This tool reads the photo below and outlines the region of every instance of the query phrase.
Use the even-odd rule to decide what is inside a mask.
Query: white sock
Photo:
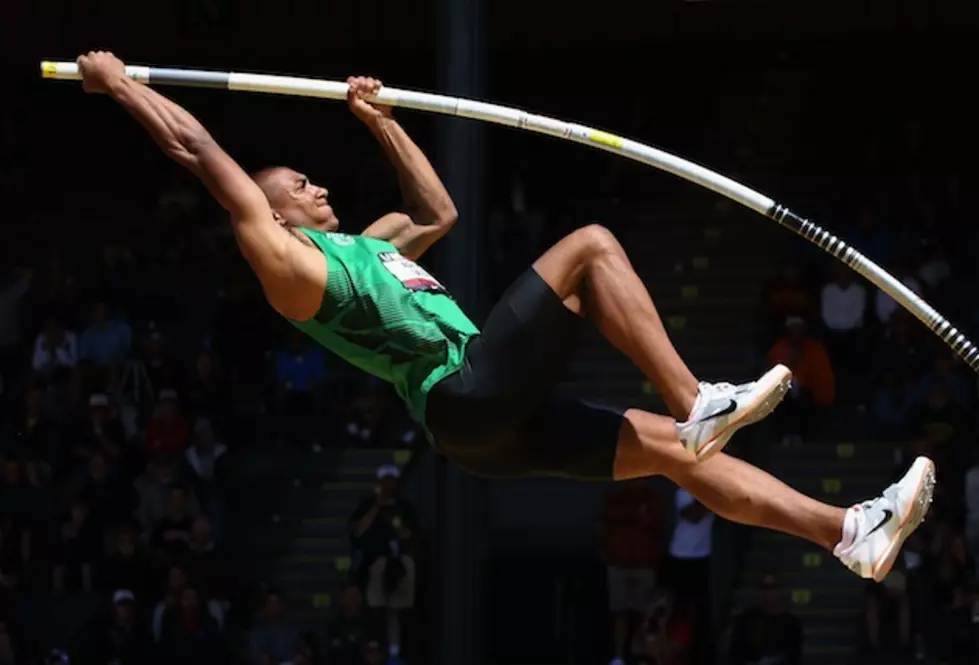
[[[846,510],[842,530],[841,539],[834,549],[834,555],[839,556],[851,546],[856,538],[858,528],[857,519],[857,507],[852,507]]]

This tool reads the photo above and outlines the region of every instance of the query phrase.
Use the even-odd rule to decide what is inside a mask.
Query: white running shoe
[[[768,416],[781,401],[791,385],[791,371],[779,363],[754,382],[738,385],[726,383],[700,383],[700,392],[688,420],[676,426],[679,439],[686,449],[695,454],[700,462],[721,451],[736,431],[745,426],[759,421]]]
[[[880,497],[849,508],[847,518],[853,520],[852,541],[844,548],[842,540],[833,553],[857,575],[880,582],[887,576],[904,542],[924,519],[931,503],[936,480],[934,463],[926,457],[918,457],[902,479],[884,490]]]

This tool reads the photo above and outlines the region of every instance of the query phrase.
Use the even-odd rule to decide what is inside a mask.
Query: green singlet
[[[361,236],[323,232],[301,228],[325,255],[328,269],[327,287],[319,312],[309,321],[291,323],[329,350],[360,369],[392,384],[417,421],[424,424],[426,398],[430,389],[440,380],[458,370],[463,363],[466,345],[479,331],[439,282],[426,271],[404,256],[389,242]]]

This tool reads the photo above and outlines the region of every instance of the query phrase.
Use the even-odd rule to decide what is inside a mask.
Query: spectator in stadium
[[[42,388],[33,384],[25,390],[22,409],[8,426],[4,428],[7,432],[3,438],[3,452],[20,456],[27,462],[34,464],[51,474],[60,467],[64,456],[61,450],[59,432],[56,425],[44,410],[44,393]]]
[[[221,637],[221,628],[219,623],[206,609],[205,603],[196,586],[187,583],[180,591],[177,604],[167,609],[163,614],[161,635],[158,646],[160,658],[165,663],[179,663],[183,665],[212,665],[223,662],[225,657]]]
[[[82,499],[78,498],[72,502],[67,517],[61,524],[54,538],[54,555],[53,588],[59,592],[81,590],[89,592],[94,589],[94,571],[102,550],[101,535],[90,518],[90,508]]]
[[[137,607],[136,595],[129,589],[118,589],[112,595],[111,613],[96,624],[83,643],[80,652],[72,655],[81,663],[107,663],[115,665],[150,665],[157,659],[153,647],[152,636],[141,621]]]
[[[116,463],[124,463],[125,451],[125,435],[122,425],[113,413],[109,396],[104,393],[94,393],[89,396],[88,407],[85,417],[72,424],[73,454],[77,461],[85,462],[94,454],[99,453]]]
[[[49,317],[42,332],[36,337],[32,366],[35,371],[46,377],[52,376],[57,369],[74,368],[78,360],[78,345],[77,338],[74,332],[65,329],[60,321],[54,317]]]
[[[100,453],[95,453],[88,459],[88,472],[79,490],[79,495],[90,507],[92,523],[100,533],[105,533],[108,529],[130,524],[132,520],[132,514],[136,506],[135,492],[131,485],[120,481],[111,474],[106,457]]]
[[[804,321],[799,317],[791,317],[785,321],[785,333],[770,350],[768,356],[769,363],[782,363],[793,371],[793,386],[775,415],[783,440],[798,442],[809,434],[820,410],[831,406],[836,397],[836,379],[830,359],[822,342],[808,334]]]
[[[675,603],[692,609],[694,644],[691,655],[691,665],[702,665],[713,662],[713,642],[710,625],[711,609],[709,581],[710,577],[710,562],[713,549],[713,528],[715,515],[711,513],[689,493],[678,488],[674,496],[675,522],[668,550],[669,557],[664,566],[665,582],[673,589]]]
[[[377,484],[374,496],[365,498],[350,517],[349,526],[356,563],[354,574],[365,588],[365,596],[368,607],[384,615],[387,628],[387,644],[391,663],[399,662],[402,643],[402,613],[414,607],[415,587],[415,564],[411,551],[418,524],[415,510],[411,503],[398,496],[400,472],[395,464],[380,466],[377,471]]]
[[[189,413],[194,419],[207,418],[214,418],[219,426],[227,415],[228,404],[227,397],[227,386],[221,374],[215,364],[215,360],[211,354],[203,352],[196,357],[187,390],[187,405]]]
[[[633,661],[638,665],[686,665],[689,661],[693,645],[694,631],[687,608],[690,606],[682,601],[676,602],[672,594],[665,587],[652,592],[646,601],[641,621],[632,642]]]
[[[84,374],[81,368],[58,367],[46,381],[45,402],[45,411],[62,432],[66,429],[82,408],[84,391],[82,381]]]
[[[321,347],[308,343],[306,337],[296,330],[289,330],[286,346],[278,351],[275,357],[275,374],[281,423],[285,429],[282,433],[283,440],[293,445],[306,444],[314,434],[314,420],[321,397],[321,391],[326,379],[326,359],[324,351]]]
[[[169,568],[166,577],[163,596],[153,610],[151,624],[155,642],[163,640],[167,621],[171,623],[182,616],[185,610],[189,610],[192,618],[196,621],[196,606],[202,604],[206,609],[206,614],[220,630],[224,623],[224,612],[219,603],[209,599],[201,600],[197,587],[192,587],[186,569],[178,565],[174,565]],[[189,587],[194,591],[193,597],[185,597],[182,592]]]
[[[132,331],[128,324],[120,319],[110,316],[110,305],[104,300],[98,300],[92,306],[90,325],[82,332],[79,348],[79,358],[91,362],[96,368],[111,369],[121,366],[128,358],[132,344]]]
[[[822,323],[826,333],[826,342],[831,357],[838,368],[853,371],[862,368],[866,341],[865,330],[868,301],[867,290],[864,285],[857,281],[855,274],[849,267],[840,262],[833,262],[831,270],[832,280],[823,286],[821,294],[821,313]]]
[[[190,577],[198,581],[205,596],[224,606],[228,605],[228,597],[230,590],[228,584],[231,574],[229,568],[230,564],[217,548],[213,538],[212,525],[208,519],[201,516],[193,520],[188,548],[184,558]]]
[[[126,589],[132,591],[143,604],[155,589],[155,577],[148,559],[136,532],[131,527],[122,527],[110,535],[112,543],[109,555],[100,571],[99,589],[105,591],[116,589]]]
[[[171,486],[169,497],[167,514],[154,525],[150,540],[151,546],[164,557],[168,564],[183,560],[189,549],[193,524],[192,516],[188,507],[188,489],[180,484]]]
[[[359,587],[354,584],[347,584],[341,592],[339,612],[329,620],[326,631],[327,641],[327,661],[332,665],[359,665],[361,652],[369,631],[368,620],[364,612],[363,596]]]
[[[782,608],[778,581],[774,573],[766,573],[759,579],[759,600],[755,606],[743,612],[736,620],[731,633],[730,652],[730,665],[800,665],[802,658],[803,634],[801,623],[798,617]]]
[[[150,394],[158,393],[161,399],[165,390],[173,390],[172,399],[177,400],[177,394],[182,386],[180,378],[180,364],[169,349],[163,334],[155,322],[151,322],[142,340],[142,352],[140,357],[143,371],[148,379]]]
[[[613,665],[623,665],[630,633],[646,608],[648,599],[656,587],[663,542],[666,517],[662,497],[643,480],[612,484],[605,492],[600,519],[602,555],[606,566],[609,598],[609,609],[612,615]]]
[[[145,471],[135,482],[139,498],[139,507],[137,512],[138,520],[147,538],[153,528],[167,513],[170,501],[171,487],[179,481],[176,464],[173,459],[165,456],[157,456],[151,459]],[[188,501],[188,511],[194,518],[200,513],[199,505],[195,496],[191,492]]]
[[[299,629],[288,619],[282,595],[277,590],[269,590],[265,596],[261,619],[253,626],[248,635],[248,659],[250,665],[260,665],[267,660],[273,663],[286,662],[295,655],[300,633]]]
[[[813,297],[803,281],[802,272],[797,262],[792,261],[787,265],[784,272],[775,280],[767,286],[763,295],[763,313],[765,325],[765,346],[781,334],[784,321],[791,317],[799,317],[805,319],[814,313]]]
[[[215,540],[220,542],[221,530],[225,508],[226,465],[228,448],[217,439],[211,421],[206,418],[199,418],[195,424],[191,445],[187,449],[184,455],[185,473],[191,484],[201,508],[211,521]]]
[[[180,408],[176,391],[168,388],[161,390],[159,396],[154,414],[147,427],[146,434],[146,452],[148,456],[163,455],[178,457],[184,453],[189,434],[189,426]]]

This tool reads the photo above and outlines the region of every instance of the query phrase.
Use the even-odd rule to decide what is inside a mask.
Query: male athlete
[[[801,536],[834,552],[854,573],[879,580],[886,576],[904,540],[923,519],[931,499],[935,468],[930,460],[918,457],[905,477],[874,500],[843,510],[804,496],[753,466],[719,452],[738,428],[766,417],[789,387],[790,371],[777,365],[756,382],[743,385],[699,383],[675,351],[646,290],[616,239],[599,225],[580,228],[554,245],[506,292],[480,332],[439,283],[414,262],[456,222],[456,207],[427,159],[385,108],[368,102],[382,84],[370,78],[350,78],[349,107],[379,141],[395,167],[411,213],[392,212],[369,225],[360,236],[337,233],[338,221],[327,201],[327,191],[289,168],[265,169],[252,178],[229,157],[191,114],[151,89],[126,77],[123,63],[110,53],[92,52],[77,59],[87,92],[107,93],[140,122],[168,156],[198,176],[230,215],[237,242],[261,283],[268,302],[291,323],[354,365],[393,384],[438,451],[463,468],[487,476],[554,475],[589,480],[625,479],[663,474],[691,493],[711,511],[727,519]],[[554,390],[588,319],[657,385],[673,418],[632,409],[616,410],[555,397]]]

